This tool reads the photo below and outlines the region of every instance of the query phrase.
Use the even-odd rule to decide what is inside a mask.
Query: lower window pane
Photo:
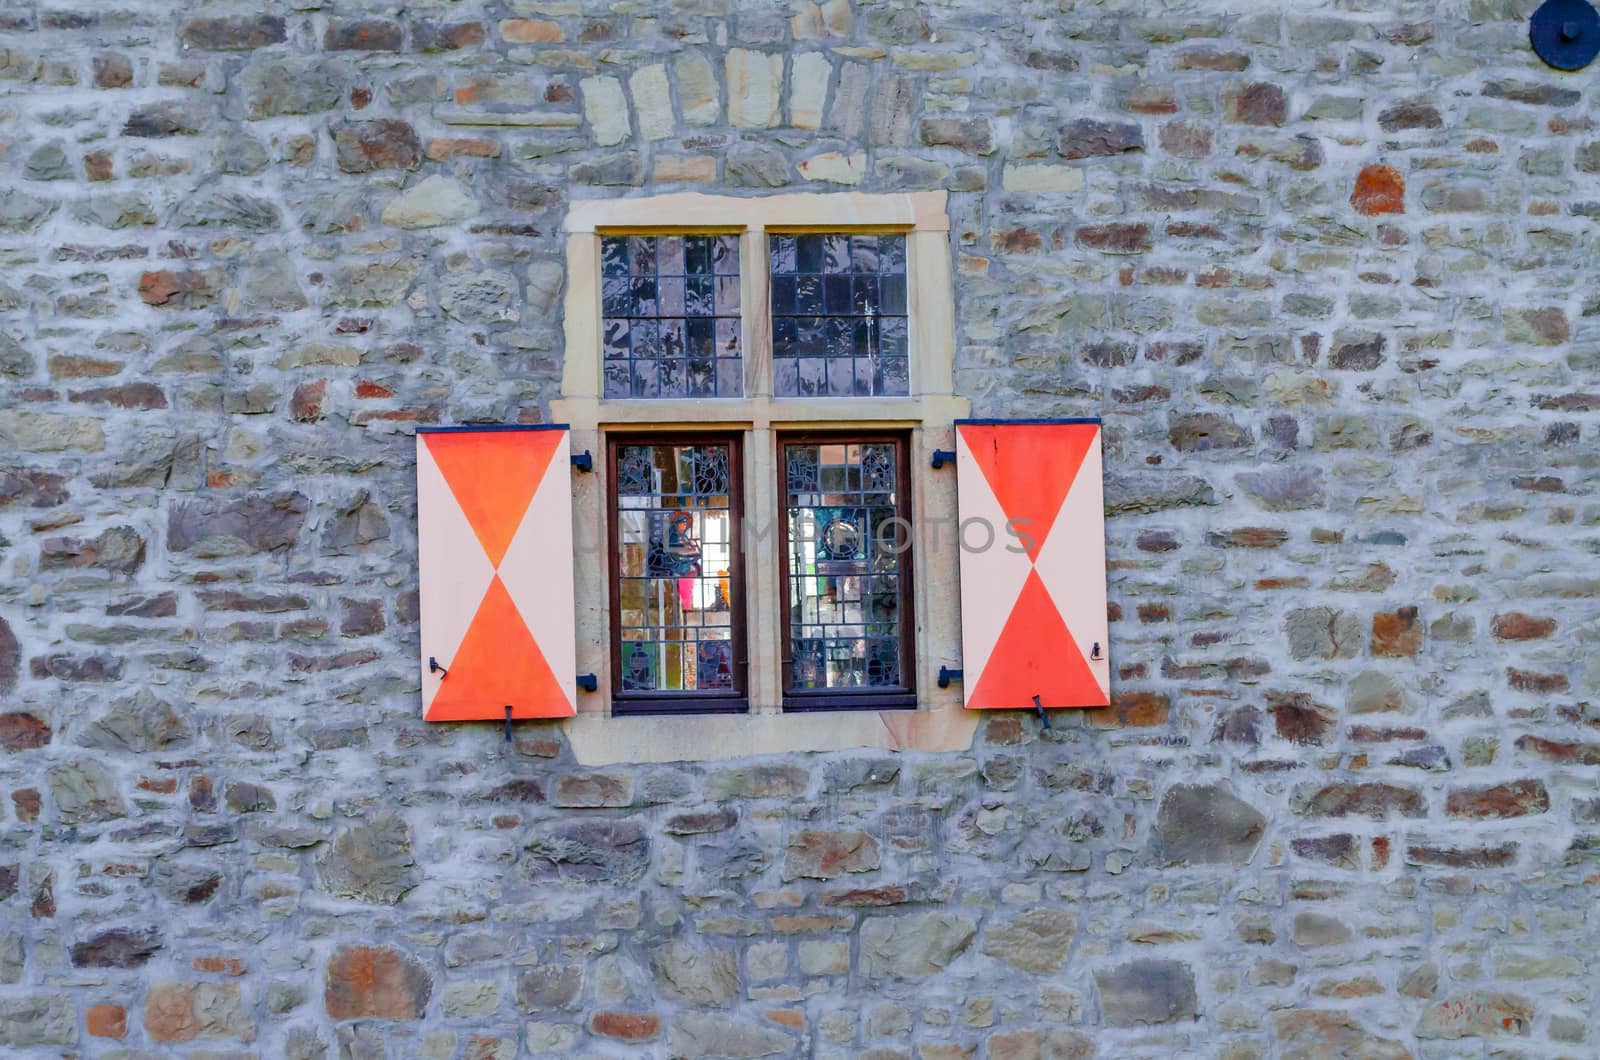
[[[790,691],[884,691],[909,687],[903,669],[904,565],[910,534],[899,484],[899,442],[883,441],[785,443],[784,448],[786,606],[790,656],[789,687]]]
[[[687,444],[621,444],[616,451],[615,495],[618,688],[625,694],[731,692],[737,689],[735,656],[737,585],[734,549],[738,531],[732,468],[734,456],[730,442]]]

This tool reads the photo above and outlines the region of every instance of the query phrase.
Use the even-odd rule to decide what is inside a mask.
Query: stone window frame
[[[968,416],[971,404],[954,393],[955,344],[953,262],[945,191],[903,193],[788,193],[749,197],[688,193],[573,202],[564,221],[567,280],[564,304],[565,351],[560,398],[551,402],[552,417],[570,425],[572,452],[604,454],[608,438],[634,432],[713,430],[743,434],[749,713],[612,716],[606,474],[603,459],[594,459],[594,472],[573,477],[578,672],[596,674],[599,688],[579,695],[577,715],[563,723],[576,758],[584,764],[723,759],[795,752],[869,748],[946,751],[970,748],[978,718],[963,708],[960,686],[938,687],[939,668],[960,666],[955,470],[930,468],[933,451],[954,449],[954,421]],[[911,511],[913,516],[916,709],[811,713],[783,710],[780,621],[778,433],[829,430],[905,432],[909,437]],[[700,234],[709,232],[740,236],[741,343],[746,372],[743,398],[604,398],[600,250],[602,235]],[[769,232],[840,232],[904,232],[907,236],[910,394],[900,397],[774,397],[769,299]]]

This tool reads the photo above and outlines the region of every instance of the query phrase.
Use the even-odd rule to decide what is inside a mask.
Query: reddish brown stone
[[[1507,668],[1508,684],[1514,690],[1538,693],[1550,693],[1565,692],[1570,689],[1570,681],[1564,674],[1551,674],[1526,671],[1515,668]]]
[[[1380,820],[1393,816],[1416,818],[1426,815],[1425,804],[1420,794],[1414,789],[1383,783],[1329,784],[1297,798],[1300,813],[1307,816],[1339,818],[1357,816]]]
[[[436,138],[429,141],[426,151],[427,159],[434,161],[446,161],[459,157],[491,158],[498,157],[500,153],[499,143],[491,140],[472,138]]]
[[[1158,144],[1161,150],[1176,157],[1192,159],[1205,158],[1211,154],[1213,147],[1212,131],[1208,127],[1178,122],[1173,122],[1162,125],[1158,132]]]
[[[1422,627],[1418,617],[1417,608],[1407,606],[1394,611],[1374,614],[1372,625],[1372,648],[1374,655],[1382,657],[1407,657],[1419,654],[1422,647]]]
[[[594,1014],[590,1019],[589,1028],[592,1033],[623,1040],[636,1041],[654,1039],[660,1032],[660,1018],[653,1014],[602,1011]]]
[[[1503,867],[1514,863],[1517,851],[1517,843],[1507,843],[1496,846],[1472,848],[1443,847],[1420,844],[1407,846],[1406,860],[1413,864],[1457,868],[1484,868]]]
[[[1281,126],[1286,118],[1287,106],[1285,94],[1280,87],[1273,83],[1258,82],[1224,93],[1224,119],[1231,123],[1264,126]]]
[[[1405,212],[1404,196],[1405,190],[1405,179],[1397,169],[1383,164],[1370,164],[1360,171],[1350,200],[1355,210],[1365,215],[1400,214]]]
[[[316,380],[299,384],[293,393],[290,406],[292,418],[300,422],[313,422],[322,417],[328,380]]]
[[[192,989],[188,984],[162,983],[150,986],[146,994],[144,1020],[145,1030],[154,1041],[170,1043],[188,1041],[197,1037],[199,1029],[192,1008]]]
[[[91,1036],[116,1039],[125,1037],[127,1026],[127,1014],[124,1006],[116,1004],[97,1004],[89,1007],[86,1011],[86,1029]]]
[[[482,44],[486,38],[483,24],[476,22],[446,24],[431,22],[413,23],[413,42],[416,49],[423,52],[451,51]]]
[[[1142,223],[1109,223],[1109,224],[1085,226],[1078,229],[1075,239],[1079,246],[1115,254],[1133,254],[1150,250],[1149,225]]]
[[[33,714],[24,712],[0,713],[0,749],[10,752],[32,750],[48,745],[53,734],[50,725]]]
[[[1491,627],[1492,633],[1497,639],[1519,641],[1542,639],[1551,635],[1556,629],[1556,622],[1553,618],[1532,616],[1519,612],[1508,612],[1494,616]]]
[[[784,878],[832,879],[847,873],[865,872],[877,869],[880,864],[879,844],[863,831],[837,831],[821,829],[805,829],[796,833],[788,844],[783,872]]]
[[[332,51],[344,50],[367,51],[398,51],[402,44],[402,30],[398,23],[381,19],[367,19],[355,20],[337,19],[330,22],[324,34],[324,49]]]
[[[1154,692],[1120,692],[1113,695],[1111,703],[1108,707],[1094,708],[1084,711],[1085,720],[1092,728],[1101,729],[1159,726],[1167,723],[1170,711],[1170,701],[1167,695]]]
[[[341,126],[334,132],[339,168],[346,173],[363,173],[380,169],[414,169],[421,161],[421,144],[414,130],[408,123],[393,119],[351,122]]]
[[[327,1013],[333,1019],[375,1018],[393,1020],[414,1020],[420,1018],[432,993],[432,979],[423,965],[393,949],[382,947],[344,946],[338,948],[328,964],[324,1000]]]
[[[76,403],[106,404],[125,409],[136,410],[157,410],[168,408],[167,399],[159,387],[149,383],[130,383],[118,386],[102,387],[78,391],[71,391],[68,396],[69,401]]]
[[[1531,735],[1525,735],[1518,738],[1515,743],[1516,749],[1552,762],[1580,765],[1600,765],[1600,743],[1590,742],[1567,742],[1551,740]]]
[[[184,309],[200,308],[211,303],[215,295],[209,276],[205,272],[194,270],[160,270],[142,273],[138,291],[142,301],[151,306]]]
[[[1264,549],[1277,548],[1287,541],[1289,536],[1286,531],[1273,528],[1247,527],[1228,531],[1207,532],[1206,543],[1214,547]]]
[[[25,823],[37,820],[41,809],[41,799],[40,792],[35,788],[25,788],[13,792],[11,797],[18,820]]]
[[[113,176],[113,158],[111,152],[104,150],[95,150],[86,153],[83,157],[83,162],[86,180],[94,182],[111,180]]]
[[[1177,70],[1203,70],[1223,72],[1239,72],[1244,70],[1250,65],[1250,58],[1248,54],[1240,52],[1220,52],[1210,48],[1199,48],[1179,53],[1173,57],[1173,68]]]
[[[885,886],[872,888],[859,888],[827,893],[822,898],[822,904],[827,907],[860,908],[875,908],[903,904],[910,901],[910,892],[905,886]]]
[[[1319,745],[1325,742],[1335,725],[1337,716],[1334,710],[1303,693],[1273,691],[1266,694],[1278,736],[1300,745]]]
[[[1446,811],[1450,816],[1478,819],[1519,817],[1547,812],[1550,807],[1549,796],[1544,784],[1536,779],[1527,779],[1493,786],[1457,789],[1447,795]]]
[[[500,34],[505,40],[515,43],[539,43],[558,42],[564,40],[564,33],[560,24],[549,20],[531,19],[513,19],[502,21],[499,25]]]
[[[106,89],[124,88],[133,82],[133,67],[127,56],[119,53],[107,53],[93,57],[92,63],[92,74],[95,87]]]

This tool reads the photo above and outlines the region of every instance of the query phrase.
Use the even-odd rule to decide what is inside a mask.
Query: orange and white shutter
[[[506,718],[548,718],[574,715],[576,693],[572,510],[568,429],[564,426],[418,429],[417,450],[422,702],[425,720],[432,722]]]
[[[956,421],[959,517],[961,524],[960,575],[963,656],[962,681],[967,709],[1017,708],[1046,707],[1092,707],[1109,705],[1109,657],[1102,468],[1101,425],[1098,420],[1026,421]]]

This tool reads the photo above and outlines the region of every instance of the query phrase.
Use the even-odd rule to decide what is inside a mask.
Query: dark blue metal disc
[[[1600,13],[1585,0],[1547,0],[1532,15],[1529,34],[1534,51],[1548,65],[1559,70],[1577,70],[1588,64],[1600,51]]]

